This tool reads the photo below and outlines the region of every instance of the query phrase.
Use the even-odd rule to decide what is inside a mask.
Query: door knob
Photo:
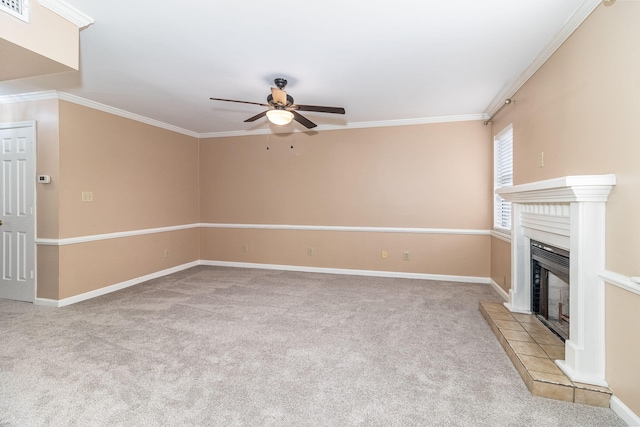
[[[2,226],[3,222],[2,224],[2,220],[0,220],[0,226]]]

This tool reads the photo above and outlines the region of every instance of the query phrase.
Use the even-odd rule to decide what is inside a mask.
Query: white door
[[[0,256],[2,260],[0,282],[0,298],[34,302],[36,293],[35,274],[35,122],[26,123],[0,124],[0,159],[2,163],[1,170],[0,218],[1,222],[0,229],[1,237]]]

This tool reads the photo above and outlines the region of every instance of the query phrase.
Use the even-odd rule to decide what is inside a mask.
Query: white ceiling
[[[0,82],[0,95],[47,90],[58,90],[200,134],[268,130],[266,117],[250,124],[242,121],[265,109],[259,106],[210,101],[209,96],[264,103],[276,76],[289,80],[286,90],[300,104],[345,107],[346,116],[309,112],[303,114],[323,128],[365,126],[390,121],[416,122],[487,117],[514,91],[535,65],[597,5],[593,0],[452,0],[338,1],[250,0],[240,1],[66,0],[70,4],[96,21],[81,32],[81,70],[56,75]],[[305,130],[295,121],[287,128]]]

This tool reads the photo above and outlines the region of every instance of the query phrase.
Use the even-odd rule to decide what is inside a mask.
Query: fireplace
[[[569,252],[554,246],[531,240],[530,244],[531,266],[531,311],[544,324],[564,341],[569,340],[570,304],[570,259]]]
[[[569,273],[565,285],[554,284],[554,291],[568,290],[568,311],[564,306],[562,312],[569,322],[562,319],[562,326],[568,328],[565,344],[565,360],[557,360],[556,364],[572,381],[607,387],[605,379],[604,312],[604,283],[598,274],[605,269],[605,207],[608,196],[616,181],[615,175],[585,175],[581,176],[570,176],[498,189],[496,193],[512,204],[512,228],[511,235],[512,263],[512,286],[506,306],[511,312],[532,313],[536,269],[541,262],[534,263],[531,258],[541,258],[539,249],[547,247],[567,252]],[[565,274],[546,262],[538,272],[538,276],[553,280],[562,279]],[[555,308],[547,307],[547,311],[558,311],[557,303]]]

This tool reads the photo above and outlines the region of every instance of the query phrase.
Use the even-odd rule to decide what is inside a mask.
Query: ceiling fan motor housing
[[[282,89],[287,86],[287,80],[283,78],[277,78],[275,79],[274,80],[274,84],[275,84],[277,88]]]

